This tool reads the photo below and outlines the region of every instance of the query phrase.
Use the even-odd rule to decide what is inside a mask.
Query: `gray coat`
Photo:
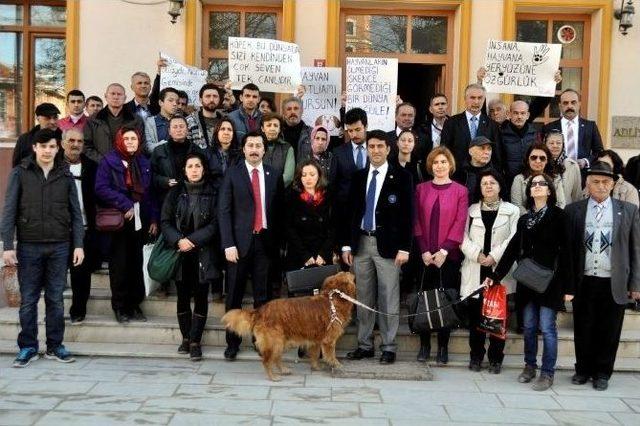
[[[613,299],[618,304],[623,305],[629,302],[628,291],[640,291],[640,218],[638,209],[635,205],[612,198],[613,216],[613,232],[611,254],[611,286]],[[580,298],[581,286],[584,274],[586,250],[584,242],[585,224],[588,202],[588,198],[568,205],[565,209],[567,216],[567,239],[569,243],[568,258],[570,271],[568,275],[573,282],[576,298]]]

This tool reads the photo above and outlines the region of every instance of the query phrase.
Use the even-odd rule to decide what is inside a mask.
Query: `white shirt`
[[[86,228],[87,222],[84,204],[83,202],[83,198],[81,182],[82,170],[82,166],[80,162],[76,164],[69,164],[69,169],[71,173],[74,177],[74,180],[77,191],[78,198],[81,210],[83,223]]]
[[[265,200],[265,180],[263,164],[262,162],[256,167],[252,166],[249,162],[245,160],[245,165],[247,169],[249,176],[251,182],[253,171],[254,169],[258,169],[259,182],[260,186],[261,205],[262,211],[262,227],[267,230],[267,220]]]
[[[563,117],[561,119],[561,129],[565,139],[564,145],[566,149],[567,147],[568,127],[568,123],[571,122],[571,126],[573,130],[574,138],[574,152],[566,152],[567,157],[577,160],[579,148],[578,144],[579,138],[579,120],[577,116],[572,120],[569,120]]]
[[[75,115],[70,114],[69,116],[73,124],[77,124],[84,115],[85,114]]]
[[[431,134],[432,138],[433,148],[440,146],[440,144],[442,128],[437,126],[435,120],[431,120]]]

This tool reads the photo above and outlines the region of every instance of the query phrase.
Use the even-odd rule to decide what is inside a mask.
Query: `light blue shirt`
[[[598,203],[592,198],[589,198],[586,216],[584,241],[586,252],[584,272],[585,276],[602,277],[607,278],[611,277],[611,255],[613,231],[613,210],[611,198],[610,196],[606,200],[599,204],[603,206],[603,213],[600,222],[596,220],[597,207]]]
[[[476,115],[475,116],[468,111],[465,111],[467,121],[470,133],[471,135],[472,123],[471,118],[474,117],[476,118],[475,122],[476,132],[476,137],[477,135],[477,131],[479,127],[480,121],[481,113],[480,113]]]

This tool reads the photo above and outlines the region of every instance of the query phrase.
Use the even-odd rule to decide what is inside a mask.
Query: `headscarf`
[[[313,147],[312,149],[313,142],[318,131],[322,131],[326,132],[327,142],[330,142],[329,141],[330,136],[328,131],[325,126],[319,125],[313,128],[310,134],[310,145],[311,143],[310,152],[311,150],[310,155],[313,156]],[[328,143],[327,144],[327,150],[328,148]]]
[[[142,150],[142,139],[137,129],[124,127],[119,129],[116,133],[115,140],[115,150],[125,163],[126,161],[124,175],[125,185],[130,192],[133,200],[138,202],[142,199],[144,192],[144,187],[142,183],[141,174],[137,159]],[[125,145],[123,135],[128,132],[134,132],[138,138],[139,143],[136,151],[132,154],[128,152]]]

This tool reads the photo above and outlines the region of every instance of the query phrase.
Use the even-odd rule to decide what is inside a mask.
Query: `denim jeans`
[[[63,293],[65,286],[70,246],[69,242],[43,243],[27,243],[19,242],[17,246],[18,272],[18,278],[21,296],[21,305],[19,311],[21,330],[18,336],[18,345],[21,349],[28,347],[38,349],[38,340],[37,307],[42,289],[44,289],[46,311],[45,315],[46,329],[46,344],[48,349],[54,349],[62,344],[65,329]]]
[[[523,309],[524,323],[524,343],[525,363],[529,366],[537,367],[538,335],[537,337],[538,328],[542,332],[543,342],[543,349],[541,373],[548,375],[553,378],[557,359],[558,343],[556,319],[557,313],[555,310],[544,306],[540,306],[533,302],[529,302]]]

